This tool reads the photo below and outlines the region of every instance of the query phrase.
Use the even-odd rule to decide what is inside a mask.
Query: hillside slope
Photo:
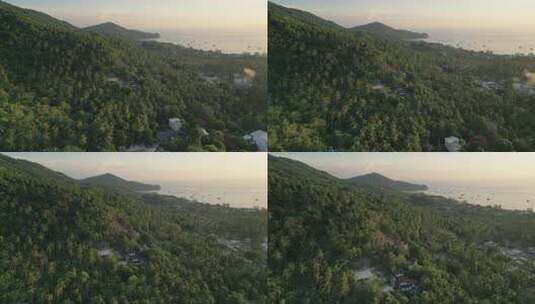
[[[99,186],[114,189],[121,189],[127,191],[141,192],[144,191],[157,191],[161,189],[161,186],[157,185],[152,185],[131,181],[126,180],[114,175],[110,174],[106,174],[102,175],[96,176],[80,180],[79,182],[84,185]]]
[[[344,28],[334,22],[326,20],[315,15],[302,10],[289,8],[276,4],[272,2],[268,2],[269,8],[269,12],[274,15],[293,20],[298,20],[304,24],[311,26],[315,26],[336,29],[342,29]]]
[[[58,180],[62,182],[73,183],[74,181],[63,173],[57,172],[49,169],[41,165],[24,160],[16,159],[0,154],[0,165],[4,168],[8,168],[14,172],[23,172],[36,178],[45,180],[50,179]]]
[[[269,254],[271,297],[272,303],[378,303],[382,304],[414,303],[418,304],[478,302],[493,303],[530,303],[535,295],[531,288],[535,282],[535,255],[523,265],[503,253],[515,247],[525,251],[535,243],[535,238],[529,231],[535,228],[535,214],[472,206],[438,197],[419,196],[409,197],[365,187],[351,187],[343,180],[325,182],[324,173],[303,165],[286,166],[287,159],[269,158],[269,185],[270,229]]]
[[[29,9],[22,10],[18,7],[10,4],[4,1],[0,1],[0,13],[5,16],[9,13],[14,13],[19,14],[28,20],[35,20],[39,22],[47,24],[58,28],[69,29],[73,30],[77,28],[67,22],[59,20],[41,12]]]
[[[242,140],[242,136],[258,128],[266,129],[258,118],[264,107],[251,108],[250,103],[256,104],[256,99],[250,100],[257,87],[242,90],[233,85],[231,77],[220,84],[212,84],[205,80],[199,70],[177,58],[161,56],[145,49],[137,43],[80,30],[46,15],[0,3],[0,98],[0,151],[109,151],[126,150],[131,147],[177,151],[228,151],[255,150],[250,144]],[[168,120],[172,118],[180,118],[183,122],[180,132],[171,132]],[[201,52],[200,56],[225,59],[236,56]]]
[[[161,38],[159,33],[150,33],[137,30],[133,30],[125,28],[112,22],[107,22],[100,24],[83,28],[84,31],[98,33],[104,35],[120,38],[132,40],[153,39]]]
[[[419,185],[413,184],[406,182],[400,181],[396,181],[388,178],[380,174],[376,173],[371,173],[365,175],[353,177],[346,180],[348,183],[358,185],[363,185],[371,187],[389,190],[398,191],[423,191],[428,189],[428,187],[424,185]]]
[[[514,57],[467,51],[432,43],[402,41],[360,31],[355,32],[323,23],[319,17],[269,3],[269,101],[270,151],[446,151],[445,138],[453,136],[460,138],[463,151],[530,151],[535,149],[535,126],[530,117],[535,111],[535,96],[520,89],[525,83],[525,71],[535,70],[535,60],[528,56]]]
[[[217,234],[209,234],[197,229],[187,220],[177,216],[129,195],[90,187],[81,187],[74,181],[65,181],[63,177],[54,178],[48,169],[26,162],[23,167],[12,162],[0,162],[0,171],[0,299],[1,303],[127,303],[236,303],[243,302],[266,303],[265,266],[263,259],[246,249],[231,250],[218,243]],[[211,216],[230,218],[213,208]]]

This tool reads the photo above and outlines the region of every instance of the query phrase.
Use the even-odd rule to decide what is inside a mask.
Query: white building
[[[108,77],[107,80],[106,78],[107,82],[120,83],[121,83],[121,81],[118,77],[110,76],[112,77]]]
[[[493,81],[481,81],[480,83],[482,87],[488,90],[494,90],[498,89],[498,83],[497,83]]]
[[[255,144],[257,146],[258,150],[259,151],[263,152],[267,152],[268,148],[268,136],[267,132],[260,130],[256,131],[244,136],[243,138],[248,141]]]
[[[183,125],[183,121],[179,118],[170,118],[169,121],[169,126],[173,131],[178,132],[182,129]]]
[[[445,145],[448,151],[451,152],[457,152],[461,151],[462,145],[461,147],[460,139],[456,137],[448,137],[446,138],[445,139]]]
[[[356,271],[355,270],[353,274],[355,279],[357,281],[367,280],[375,278],[375,276],[373,272],[373,268],[368,268],[362,270]]]
[[[204,128],[200,128],[199,130],[202,136],[209,136],[209,132],[205,129]]]
[[[149,146],[143,145],[133,145],[129,147],[121,149],[122,152],[156,152],[158,149],[158,145],[153,145]]]
[[[201,78],[205,81],[211,84],[216,84],[220,82],[220,78],[216,76],[210,76],[202,75],[201,73]]]
[[[110,249],[103,249],[98,251],[98,255],[101,257],[109,257],[113,256],[113,251]]]
[[[374,82],[376,83],[372,84],[372,89],[376,91],[378,91],[385,92],[386,90],[386,85],[381,82]]]

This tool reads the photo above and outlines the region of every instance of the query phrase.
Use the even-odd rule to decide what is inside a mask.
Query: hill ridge
[[[100,186],[117,189],[117,188],[125,190],[137,192],[152,191],[157,191],[161,189],[161,186],[157,185],[152,185],[139,182],[135,181],[128,180],[113,174],[109,173],[99,175],[90,177],[78,181],[82,184],[94,186]]]
[[[153,33],[145,32],[140,30],[130,29],[118,24],[111,21],[107,21],[102,23],[86,27],[81,30],[88,32],[92,32],[114,37],[119,38],[134,40],[155,39],[160,38],[160,33]]]
[[[419,33],[403,29],[397,29],[389,26],[381,22],[376,21],[366,24],[349,28],[349,30],[354,32],[359,31],[368,33],[373,34],[387,38],[394,39],[399,39],[403,40],[410,39],[424,39],[430,36],[426,33]]]
[[[364,185],[398,191],[424,191],[429,188],[425,185],[420,185],[398,180],[395,180],[376,172],[360,175],[346,179],[344,180],[353,184]]]

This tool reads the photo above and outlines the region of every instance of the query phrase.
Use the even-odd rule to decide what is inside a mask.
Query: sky
[[[421,31],[443,29],[489,30],[514,31],[524,30],[530,27],[535,33],[535,19],[533,15],[535,8],[535,1],[531,0],[446,0],[331,0],[327,1],[321,0],[275,0],[274,2],[282,5],[302,9],[314,13],[348,27],[379,21],[394,27]]]
[[[201,181],[230,183],[237,182],[255,185],[267,183],[267,158],[265,153],[2,153],[8,156],[40,163],[46,167],[63,173],[75,179],[80,179],[101,174],[110,173],[126,179],[142,182],[153,182],[178,183],[197,182]]]
[[[528,189],[535,189],[535,153],[274,153],[274,155],[286,157],[304,162],[318,169],[326,171],[338,177],[347,178],[374,172],[379,173],[393,179],[426,184],[434,183],[439,184],[447,184],[459,186],[469,186],[484,187],[488,186],[501,187],[510,187]]]
[[[255,31],[267,29],[267,2],[263,0],[6,0],[11,4],[44,12],[58,18],[69,22],[76,26],[82,27],[110,21],[131,28],[146,30],[185,30],[189,29]]]

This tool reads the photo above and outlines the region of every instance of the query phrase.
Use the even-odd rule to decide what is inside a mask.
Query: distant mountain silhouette
[[[378,35],[386,38],[393,39],[424,39],[430,37],[425,33],[418,33],[405,30],[398,30],[379,22],[374,22],[369,24],[358,26],[351,28],[350,30],[355,32],[356,31],[365,32]]]
[[[152,185],[131,181],[126,180],[111,174],[105,174],[80,180],[80,183],[93,186],[101,186],[109,188],[125,190],[132,191],[156,191],[162,188],[158,185]]]
[[[137,30],[133,30],[125,28],[121,26],[111,22],[104,23],[84,28],[83,31],[93,32],[105,35],[110,36],[132,40],[153,39],[161,38],[159,33],[150,33]]]
[[[396,181],[377,173],[368,174],[347,179],[346,181],[352,184],[358,185],[369,186],[386,189],[398,191],[421,191],[429,189],[426,185],[419,185],[401,181]]]

